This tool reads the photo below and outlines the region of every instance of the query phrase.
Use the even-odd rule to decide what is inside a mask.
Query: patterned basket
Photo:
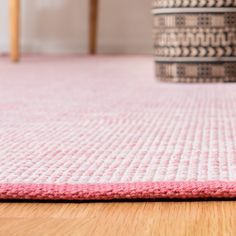
[[[158,79],[163,81],[180,82],[232,82],[236,81],[236,0],[153,0],[154,29],[155,49],[156,73]]]

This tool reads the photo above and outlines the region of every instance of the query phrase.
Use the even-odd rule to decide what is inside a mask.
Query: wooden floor
[[[187,235],[191,236],[198,235],[214,236],[218,235],[221,236],[236,235],[236,202],[230,201],[223,202],[165,202],[107,203],[14,203],[0,202],[0,235],[3,236],[19,235],[24,236],[47,236],[45,235],[68,236],[72,235],[81,236],[97,235],[101,236],[109,235],[136,235],[153,235],[157,236],[162,235],[178,236]]]

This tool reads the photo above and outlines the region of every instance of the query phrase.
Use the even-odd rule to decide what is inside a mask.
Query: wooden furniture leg
[[[97,46],[97,34],[98,16],[98,8],[99,0],[90,0],[90,16],[89,23],[90,27],[89,32],[89,50],[90,54],[96,54]]]
[[[20,33],[20,0],[9,0],[10,2],[10,41],[11,49],[10,56],[12,61],[17,62],[20,58],[20,47],[19,43]]]

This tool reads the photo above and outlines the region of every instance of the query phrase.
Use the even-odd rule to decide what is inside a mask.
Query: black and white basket
[[[153,3],[155,51],[156,73],[158,79],[163,81],[178,82],[232,82],[236,81],[236,0],[154,0]]]

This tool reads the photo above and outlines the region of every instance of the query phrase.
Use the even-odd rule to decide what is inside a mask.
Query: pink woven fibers
[[[19,65],[12,64],[5,58],[1,58],[0,69],[0,199],[75,200],[89,200],[183,198],[236,198],[236,84],[166,84],[156,82],[153,74],[154,66],[150,57],[74,57],[26,57]]]

